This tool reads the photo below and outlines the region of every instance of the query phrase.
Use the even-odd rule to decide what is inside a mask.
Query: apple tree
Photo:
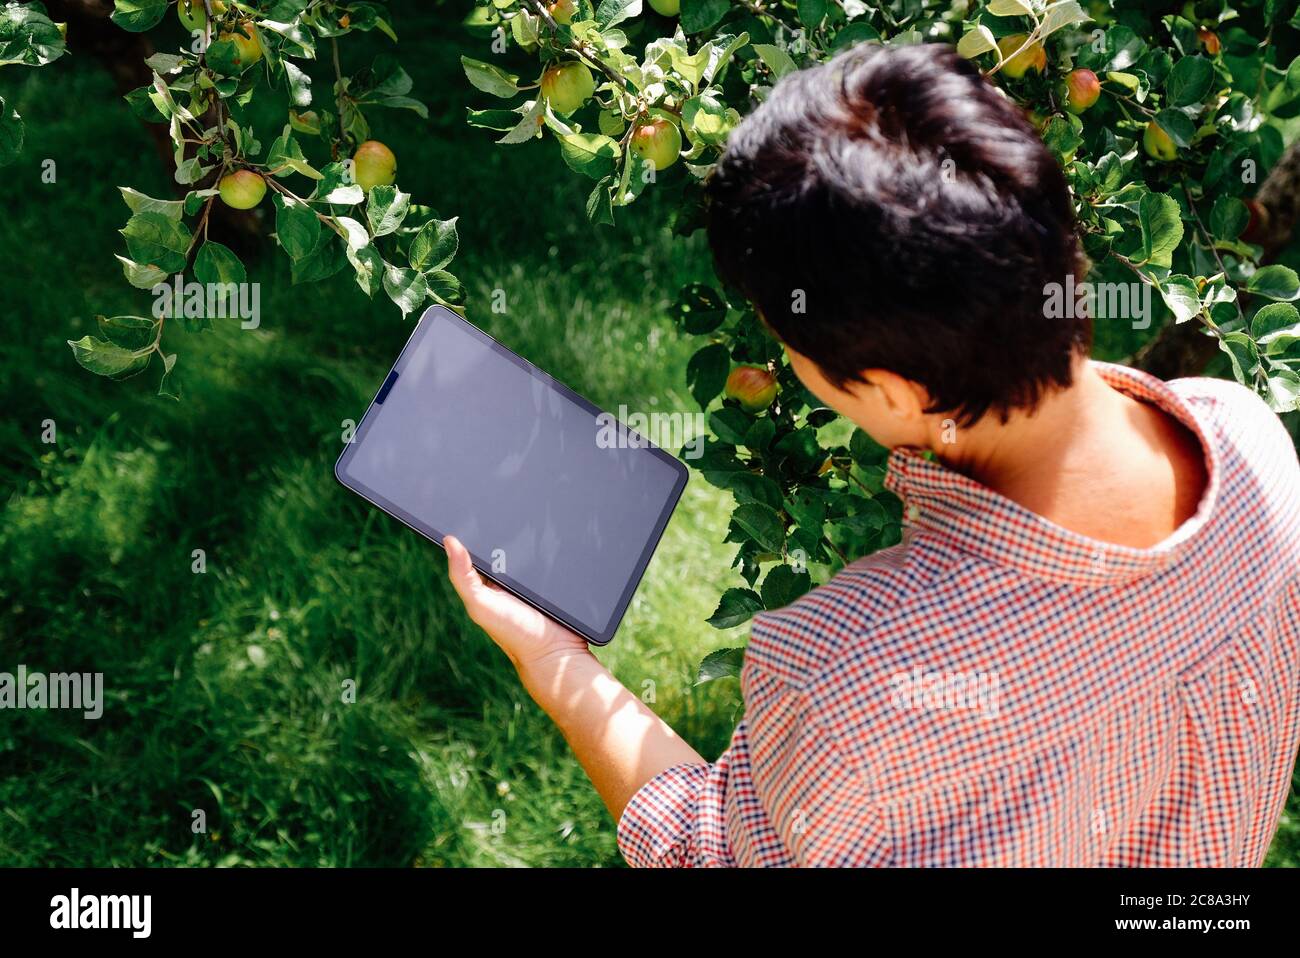
[[[1294,224],[1300,160],[1281,132],[1300,111],[1300,21],[1295,0],[1195,0],[1184,4],[1099,0],[859,0],[493,0],[480,0],[466,21],[475,55],[462,58],[465,76],[483,100],[466,118],[510,150],[550,140],[561,164],[592,182],[585,213],[593,225],[617,224],[619,211],[653,190],[666,190],[672,230],[687,236],[702,226],[701,186],[734,128],[782,76],[855,44],[951,43],[1024,111],[1068,175],[1093,282],[1140,284],[1164,319],[1145,353],[1193,340],[1202,367],[1217,349],[1234,375],[1282,413],[1300,408],[1300,279],[1291,267],[1269,262]],[[701,343],[684,371],[691,395],[707,413],[711,436],[695,465],[706,480],[734,497],[729,533],[743,585],[725,591],[710,622],[720,628],[744,623],[757,611],[787,604],[841,564],[900,540],[901,505],[883,486],[886,452],[860,430],[851,430],[801,386],[750,305],[734,291],[714,282],[681,288],[672,311],[683,330]],[[723,650],[701,664],[701,679],[736,673],[741,650]],[[1268,185],[1269,170],[1286,171],[1286,178]]]
[[[168,15],[176,17],[190,41],[172,51],[152,53],[146,61],[150,82],[126,94],[127,103],[141,120],[164,127],[171,150],[176,195],[153,198],[124,183],[123,250],[116,254],[126,282],[153,301],[140,315],[98,317],[98,333],[70,343],[76,361],[92,373],[117,378],[135,376],[154,364],[160,372],[159,395],[177,397],[175,329],[194,333],[235,314],[232,304],[248,281],[246,266],[235,252],[209,235],[215,203],[236,210],[267,209],[277,243],[291,262],[292,283],[316,282],[348,269],[366,297],[386,296],[405,317],[432,300],[460,310],[464,295],[460,281],[447,269],[458,249],[456,218],[443,219],[399,188],[395,154],[371,135],[370,118],[376,110],[405,110],[427,118],[426,106],[411,96],[412,79],[390,52],[345,70],[349,36],[374,30],[397,42],[392,15],[383,3],[330,0],[113,0],[111,18],[116,27],[136,34],[155,29]],[[38,65],[63,53],[63,34],[40,3],[10,3],[0,9],[0,62]],[[11,159],[21,147],[21,121],[6,107],[0,115],[0,163]],[[281,118],[277,126],[263,128],[253,121],[267,102]]]

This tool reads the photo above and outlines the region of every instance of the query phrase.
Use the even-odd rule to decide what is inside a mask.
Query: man
[[[909,508],[904,543],[854,563],[790,607],[756,616],[741,682],[747,710],[727,752],[709,764],[612,677],[574,635],[477,577],[461,544],[447,539],[450,575],[470,614],[512,658],[527,689],[558,723],[618,822],[621,850],[632,865],[1031,865],[1254,866],[1261,863],[1283,807],[1300,738],[1300,472],[1289,436],[1261,401],[1238,385],[1201,378],[1166,384],[1133,370],[1089,362],[1090,321],[1047,318],[1045,292],[1082,270],[1064,175],[1020,113],[949,48],[927,45],[895,49],[864,47],[785,79],[738,130],[710,181],[710,238],[719,272],[753,301],[809,389],[892,450],[889,483]],[[791,311],[798,290],[807,309]]]

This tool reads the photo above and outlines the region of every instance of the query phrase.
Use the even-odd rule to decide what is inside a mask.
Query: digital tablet
[[[684,464],[445,307],[434,306],[425,312],[335,465],[340,483],[438,544],[449,533],[464,543],[480,573],[592,642],[603,646],[612,639],[688,479]]]

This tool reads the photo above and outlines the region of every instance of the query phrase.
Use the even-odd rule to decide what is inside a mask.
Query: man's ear
[[[924,417],[931,404],[931,398],[924,386],[890,371],[882,369],[867,369],[863,374],[866,382],[876,389],[886,411],[892,415],[906,421],[914,421]]]

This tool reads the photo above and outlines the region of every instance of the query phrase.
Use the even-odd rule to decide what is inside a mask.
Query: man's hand
[[[666,769],[679,764],[705,764],[703,759],[642,702],[619,683],[591,653],[584,639],[479,575],[464,545],[449,535],[443,541],[448,557],[449,577],[473,621],[484,629],[513,662],[527,691],[558,725],[616,821],[635,792],[646,782]]]
[[[489,580],[485,581],[474,567],[468,551],[455,537],[446,536],[443,543],[447,553],[450,581],[463,602],[472,621],[481,627],[506,654],[525,680],[532,674],[551,671],[571,656],[590,656],[587,641]]]

